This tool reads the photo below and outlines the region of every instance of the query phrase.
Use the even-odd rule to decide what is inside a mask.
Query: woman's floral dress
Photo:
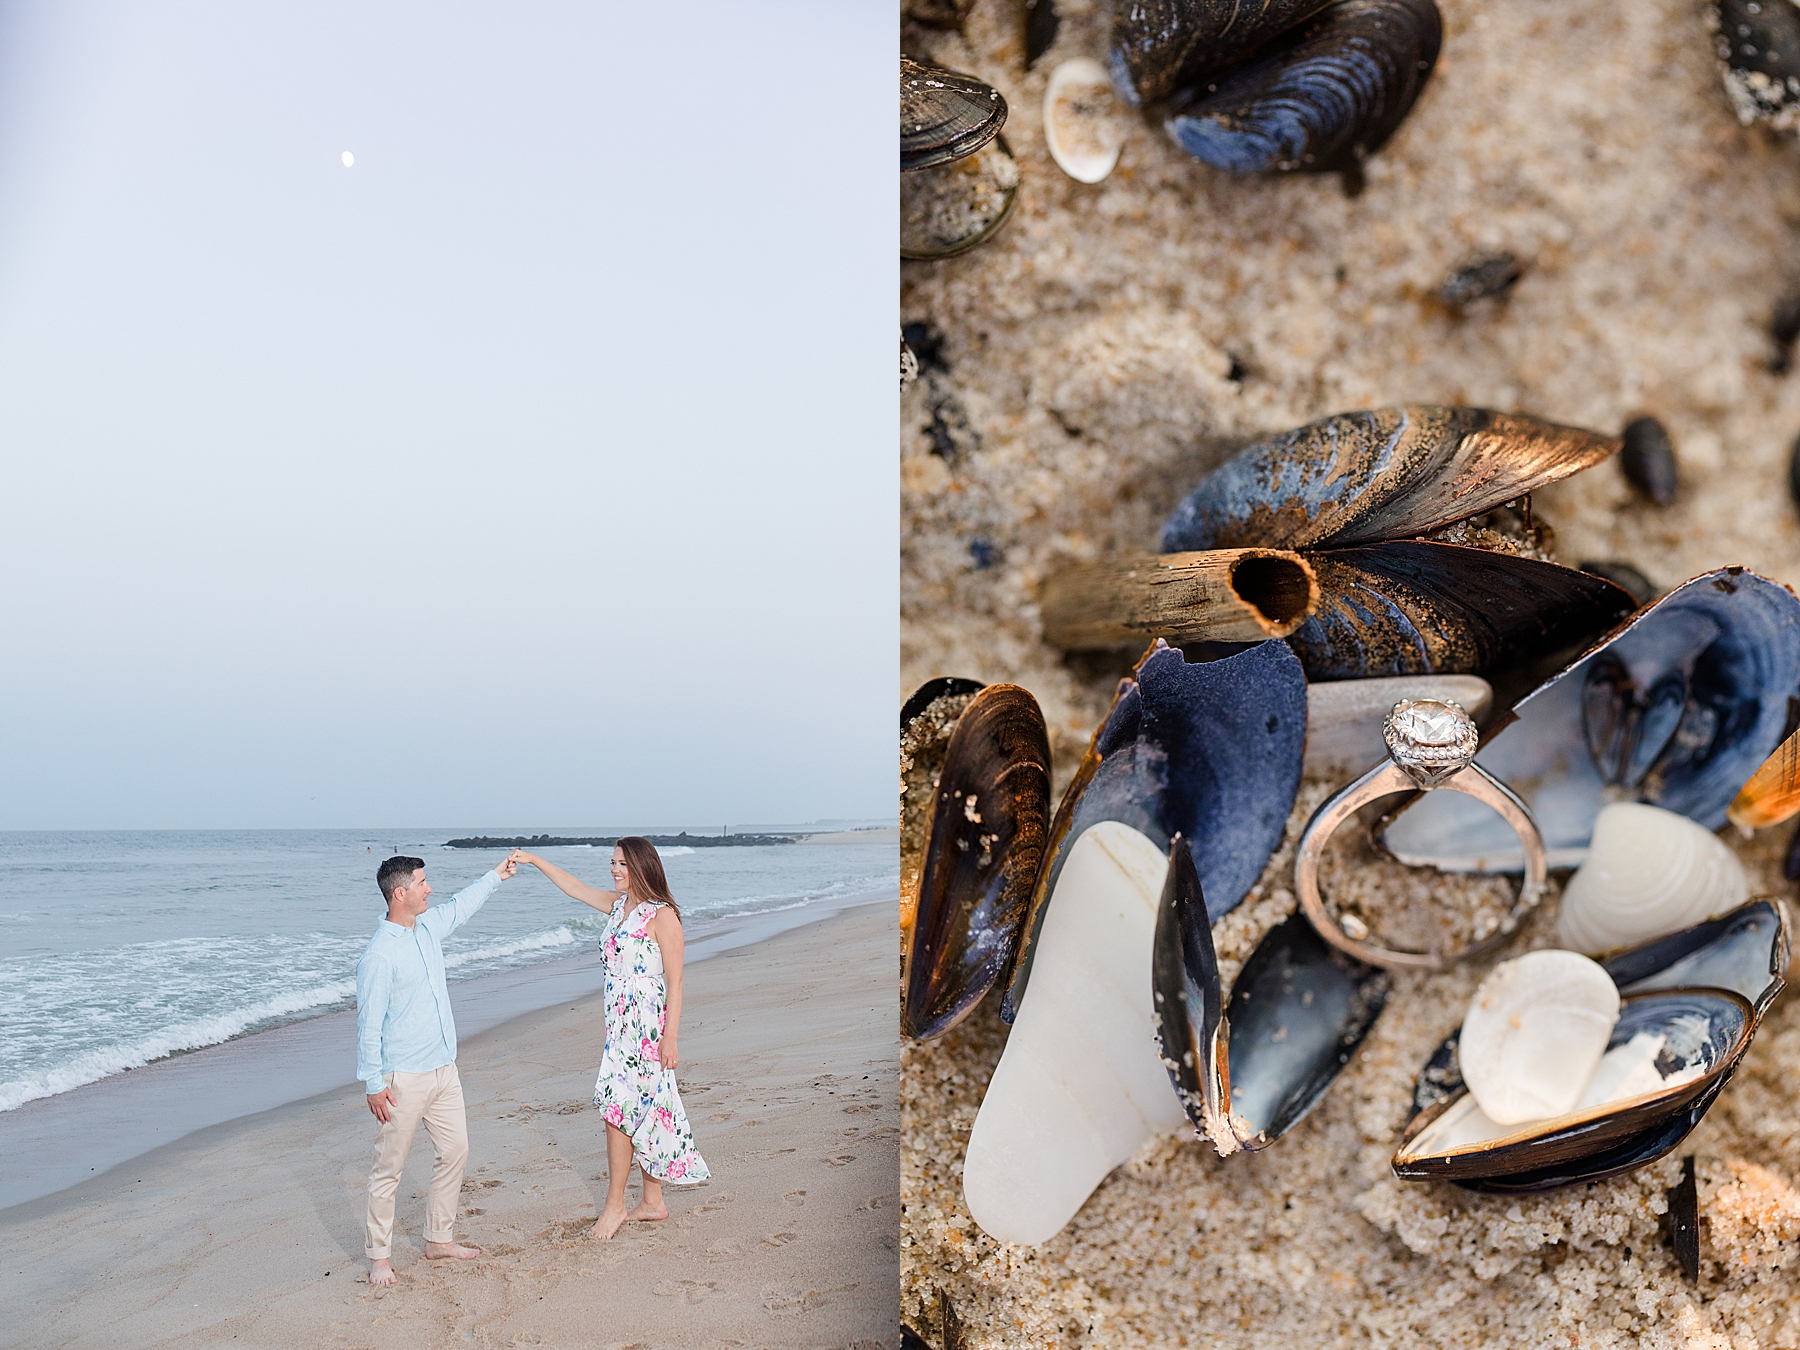
[[[627,899],[621,897],[600,943],[606,962],[605,993],[607,1036],[593,1100],[608,1122],[630,1136],[638,1163],[647,1174],[663,1183],[690,1184],[708,1180],[710,1171],[694,1145],[692,1132],[677,1091],[675,1072],[661,1065],[659,1051],[666,1015],[666,989],[660,948],[648,928],[658,906],[652,901],[638,903],[626,914]]]

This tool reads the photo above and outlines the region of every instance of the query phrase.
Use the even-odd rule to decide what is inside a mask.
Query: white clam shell
[[[1450,676],[1405,676],[1309,683],[1304,772],[1310,776],[1336,778],[1360,774],[1384,761],[1387,754],[1382,725],[1395,704],[1403,700],[1428,700],[1455,703],[1479,723],[1486,715],[1493,699],[1489,682],[1476,676],[1458,675]]]
[[[1613,803],[1599,812],[1585,861],[1564,889],[1558,939],[1571,950],[1598,953],[1673,933],[1747,902],[1749,883],[1739,860],[1713,833],[1682,815],[1640,803]]]
[[[1108,71],[1097,61],[1086,57],[1069,60],[1057,66],[1050,76],[1046,88],[1043,119],[1046,144],[1053,159],[1064,172],[1081,183],[1098,183],[1108,176],[1116,164],[1125,140],[1126,126]]]
[[[1458,1055],[1462,1076],[1482,1112],[1495,1123],[1507,1124],[1542,1119],[1570,1112],[1579,1102],[1602,1057],[1619,1014],[1620,996],[1609,975],[1599,964],[1575,952],[1544,949],[1498,965],[1480,984],[1462,1027]]]
[[[1152,1023],[1151,957],[1156,915],[1167,868],[1167,855],[1140,832],[1118,822],[1101,822],[1082,834],[1070,851],[1044,919],[1027,992],[972,1129],[964,1161],[963,1188],[970,1214],[985,1232],[1002,1241],[1037,1244],[1059,1233],[1104,1178],[1155,1133],[1187,1129],[1187,1118],[1159,1058]]]

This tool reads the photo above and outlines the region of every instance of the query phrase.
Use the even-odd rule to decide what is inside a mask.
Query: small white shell
[[[1559,927],[1560,942],[1571,950],[1598,953],[1673,933],[1745,903],[1750,889],[1743,868],[1727,846],[1709,831],[1683,815],[1640,803],[1614,803],[1603,808],[1597,817],[1586,859],[1565,888]]]
[[[1601,1059],[1619,1013],[1620,997],[1612,979],[1599,964],[1575,952],[1543,949],[1497,966],[1480,984],[1463,1024],[1458,1054],[1462,1076],[1483,1114],[1502,1124],[1544,1119],[1574,1110]]]
[[[999,1240],[1033,1244],[1048,1240],[1064,1227],[1109,1172],[1132,1156],[1152,1134],[1188,1128],[1187,1118],[1158,1055],[1152,1020],[1151,966],[1156,916],[1167,868],[1166,855],[1141,833],[1119,822],[1100,822],[1079,836],[1063,866],[1039,936],[1029,987],[970,1134],[963,1170],[964,1195],[971,1215],[984,1231]]]
[[[1407,676],[1309,683],[1304,772],[1311,776],[1334,778],[1360,774],[1384,761],[1387,755],[1382,725],[1396,703],[1402,700],[1434,700],[1455,703],[1479,723],[1491,706],[1492,692],[1488,682],[1476,676]]]
[[[1083,57],[1064,62],[1051,73],[1046,88],[1043,114],[1045,141],[1052,157],[1068,176],[1082,183],[1096,183],[1106,178],[1115,167],[1125,140],[1126,127],[1108,72],[1098,61]]]

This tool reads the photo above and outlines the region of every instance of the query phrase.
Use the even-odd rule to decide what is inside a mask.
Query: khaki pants
[[[373,1261],[391,1256],[396,1190],[418,1126],[422,1121],[437,1151],[427,1200],[425,1237],[428,1242],[453,1242],[456,1210],[468,1152],[464,1097],[456,1065],[450,1064],[426,1073],[393,1072],[384,1076],[394,1101],[389,1120],[379,1126],[368,1187],[366,1256]]]

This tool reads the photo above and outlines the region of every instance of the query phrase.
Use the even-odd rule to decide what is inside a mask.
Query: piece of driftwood
[[[1046,640],[1065,649],[1097,649],[1161,638],[1173,644],[1196,641],[1257,641],[1288,636],[1316,611],[1320,587],[1311,565],[1297,552],[1265,548],[1239,548],[1153,555],[1072,566],[1051,575],[1044,583],[1040,598]]]

